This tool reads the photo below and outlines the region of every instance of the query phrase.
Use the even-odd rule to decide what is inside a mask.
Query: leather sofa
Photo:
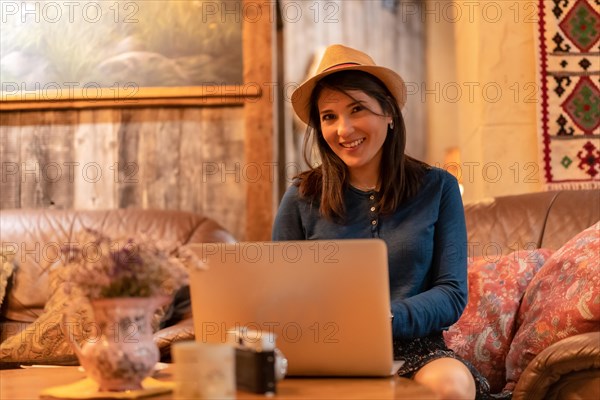
[[[543,192],[499,197],[465,205],[465,211],[469,248],[469,256],[474,257],[483,255],[485,251],[488,256],[498,252],[505,254],[518,250],[534,248],[547,248],[556,250],[578,233],[589,227],[600,219],[600,190],[586,190],[566,191]]]
[[[0,210],[0,238],[3,250],[15,253],[14,259],[17,266],[9,282],[0,313],[0,342],[4,342],[10,336],[17,335],[40,316],[49,297],[49,268],[58,259],[57,251],[59,247],[76,240],[77,233],[85,229],[92,229],[111,238],[134,238],[143,233],[149,240],[160,242],[167,249],[173,253],[180,247],[190,243],[215,242],[235,242],[234,237],[215,221],[202,215],[178,211],[123,209],[100,211],[87,211],[36,209]],[[161,324],[162,328],[155,333],[154,338],[158,344],[163,358],[168,358],[171,341],[193,338],[191,318],[187,296],[175,294],[175,300]],[[34,363],[71,363],[75,361],[72,354],[66,359],[36,359]],[[1,360],[4,368],[20,364],[11,360]]]
[[[47,294],[47,277],[43,274],[50,264],[42,258],[37,260],[31,257],[44,251],[44,243],[67,241],[77,230],[87,226],[111,236],[133,235],[143,232],[158,240],[170,240],[175,248],[187,243],[202,242],[231,242],[235,239],[214,221],[201,215],[170,211],[117,210],[105,211],[4,210],[0,213],[0,238],[3,243],[16,243],[20,249],[29,251],[21,265],[13,285],[0,311],[2,341],[8,332],[13,334],[33,321],[43,308]],[[516,250],[539,248],[557,249],[574,236],[600,219],[600,191],[583,190],[578,191],[544,192],[501,197],[465,206],[470,256],[499,253],[508,254]],[[514,391],[513,399],[577,399],[600,398],[600,328],[595,332],[569,337],[547,348],[532,361],[523,373]],[[170,320],[176,323],[157,332],[155,336],[165,360],[169,358],[169,346],[173,340],[190,339],[194,334],[189,309],[184,296],[179,308],[175,301],[175,317]],[[40,248],[36,250],[36,242]]]
[[[600,220],[600,190],[580,190],[578,191],[566,191],[544,192],[500,197],[472,204],[465,205],[465,210],[469,247],[469,257],[483,256],[507,255],[514,251],[543,248],[556,250],[576,235]],[[550,399],[600,399],[600,323],[597,331],[571,336],[553,344],[537,355],[528,365],[520,377],[513,392],[513,399],[541,400]]]

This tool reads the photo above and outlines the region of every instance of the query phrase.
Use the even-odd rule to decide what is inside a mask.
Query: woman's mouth
[[[356,147],[361,144],[365,141],[365,138],[361,138],[351,142],[344,143],[340,143],[341,146],[345,148],[351,149]]]

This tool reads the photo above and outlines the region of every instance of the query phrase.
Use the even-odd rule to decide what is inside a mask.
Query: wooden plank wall
[[[214,218],[238,238],[244,239],[246,229],[246,178],[244,168],[244,123],[242,107],[205,107],[197,108],[88,109],[84,110],[0,112],[0,147],[1,179],[0,209],[15,208],[67,208],[96,209],[136,207],[184,210],[203,213]]]

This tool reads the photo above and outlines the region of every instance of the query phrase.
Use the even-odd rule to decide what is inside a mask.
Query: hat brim
[[[366,72],[376,77],[384,84],[395,99],[400,109],[402,109],[406,102],[407,93],[406,86],[403,79],[395,72],[388,68],[380,66],[357,65],[345,66],[342,68],[336,68],[325,71],[307,80],[303,83],[292,93],[291,100],[293,108],[299,118],[308,125],[310,125],[310,101],[312,93],[318,81],[329,75],[339,72],[353,70]]]

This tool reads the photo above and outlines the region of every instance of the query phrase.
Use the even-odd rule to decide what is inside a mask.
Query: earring
[[[394,129],[394,124],[393,119],[388,125],[389,129],[392,130]]]

